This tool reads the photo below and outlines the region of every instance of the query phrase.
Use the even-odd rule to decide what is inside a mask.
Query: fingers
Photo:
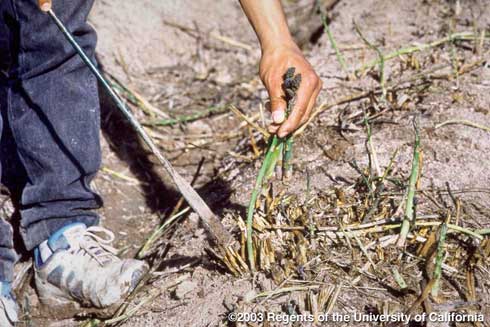
[[[306,111],[300,123],[300,125],[302,125],[306,123],[309,119],[310,117],[316,102],[316,100],[322,88],[323,83],[322,83],[320,79],[319,84],[319,86],[317,87],[313,93],[309,103]]]
[[[279,79],[274,80],[267,84],[269,85],[268,89],[270,101],[269,103],[271,112],[272,122],[268,129],[270,133],[276,133],[280,126],[284,121],[286,117],[286,108],[287,104],[284,98],[282,87],[280,83],[278,85],[277,80],[281,81],[280,77]]]
[[[50,0],[38,0],[38,4],[40,9],[44,12],[48,12],[52,7],[52,1]]]
[[[282,138],[293,132],[295,130],[307,119],[307,115],[312,109],[316,100],[316,97],[320,91],[321,87],[321,82],[314,72],[309,74],[304,76],[296,97],[296,103],[288,119],[282,124],[278,130],[277,135]]]
[[[274,134],[276,134],[280,127],[280,125],[275,124],[271,124],[268,128],[269,133]]]
[[[303,56],[297,47],[284,47],[263,52],[259,69],[259,73],[262,80],[268,91],[270,100],[270,108],[272,116],[272,123],[268,128],[269,132],[277,135],[282,138],[293,132],[302,124],[306,122],[313,109],[318,95],[323,84],[311,66]],[[301,75],[301,82],[296,94],[294,107],[286,119],[287,104],[283,89],[284,75],[288,67],[295,67],[295,73]]]

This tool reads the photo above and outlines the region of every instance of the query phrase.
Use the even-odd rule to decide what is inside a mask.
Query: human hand
[[[322,82],[315,72],[312,67],[302,54],[300,49],[294,44],[289,45],[283,45],[276,47],[263,49],[259,72],[261,78],[269,94],[270,102],[270,107],[273,121],[269,127],[269,132],[276,134],[282,138],[293,132],[308,120],[310,116],[318,95],[322,87]],[[283,76],[289,67],[295,67],[295,74],[301,74],[301,83],[296,95],[296,100],[293,109],[286,120],[286,112],[287,104],[283,88]]]
[[[52,1],[50,0],[38,0],[38,4],[40,9],[44,12],[48,12],[52,7]]]

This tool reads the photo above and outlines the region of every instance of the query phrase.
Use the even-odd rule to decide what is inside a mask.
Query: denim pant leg
[[[13,270],[14,266],[17,256],[13,246],[13,231],[12,227],[9,222],[4,219],[7,217],[0,217],[0,282],[13,282]],[[5,89],[0,85],[0,110],[4,110],[5,106]],[[0,135],[2,135],[3,120],[0,114]],[[0,166],[0,177],[1,175],[1,164]]]
[[[10,33],[5,19],[11,11],[11,7],[4,1],[0,1],[0,137],[2,136],[3,130],[3,117],[6,112],[7,106],[7,81],[6,72],[8,69],[11,57],[10,56]],[[7,217],[0,217],[0,282],[13,282],[13,269],[17,256],[13,247],[13,230],[11,224],[4,219]],[[2,173],[1,164],[0,164],[0,177]],[[4,161],[5,158],[1,158],[0,162]]]
[[[38,9],[36,0],[2,0],[11,2],[15,23],[13,27],[16,61],[11,73],[14,77],[8,91],[8,117],[20,158],[26,171],[28,180],[21,197],[21,232],[27,249],[32,249],[48,238],[53,232],[66,225],[75,222],[82,222],[90,226],[98,223],[98,216],[90,210],[102,206],[101,198],[90,188],[90,183],[100,166],[101,156],[99,135],[100,131],[100,112],[96,80],[49,17]],[[74,35],[80,44],[90,56],[94,57],[96,41],[95,31],[85,22],[94,0],[53,1],[53,9]]]
[[[14,265],[17,259],[17,255],[13,247],[13,232],[12,227],[7,221],[2,218],[0,221],[0,282],[12,282],[13,280]]]

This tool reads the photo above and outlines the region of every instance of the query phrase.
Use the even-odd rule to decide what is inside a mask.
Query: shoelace
[[[113,232],[102,227],[98,226],[91,226],[86,229],[80,237],[79,246],[79,251],[81,250],[92,257],[94,260],[102,266],[111,261],[118,258],[117,256],[118,250],[111,246],[110,244],[114,241],[115,237]],[[102,234],[108,237],[104,237],[98,236]]]

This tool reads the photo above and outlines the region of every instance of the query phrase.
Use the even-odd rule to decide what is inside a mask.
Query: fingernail
[[[282,123],[285,117],[284,112],[282,111],[276,111],[272,113],[272,118],[274,122],[274,123],[279,124],[277,123]]]

